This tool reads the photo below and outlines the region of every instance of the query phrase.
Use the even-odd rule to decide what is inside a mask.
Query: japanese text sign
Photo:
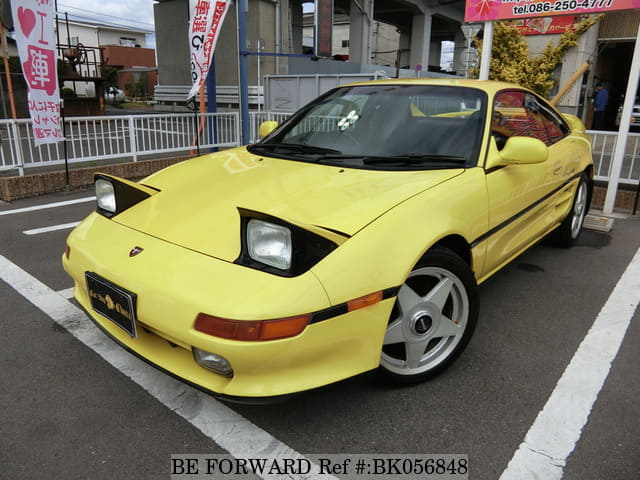
[[[15,27],[15,34],[22,68],[28,88],[28,106],[33,125],[34,142],[36,146],[48,143],[53,143],[64,140],[62,132],[60,114],[60,99],[57,78],[56,49],[54,30],[55,13],[54,8],[54,0],[22,0],[12,2],[12,11]]]
[[[516,28],[521,35],[538,35],[561,34],[567,31],[573,30],[575,24],[579,23],[583,16],[560,16],[556,17],[547,17],[521,18],[516,20],[512,20],[505,22],[509,25]]]
[[[193,9],[189,29],[189,41],[191,56],[190,62],[191,66],[192,83],[192,87],[188,95],[188,99],[193,98],[196,94],[206,79],[211,60],[220,31],[223,22],[230,3],[226,0],[196,0]]]
[[[608,11],[640,8],[640,0],[467,0],[465,10],[464,22],[471,22],[501,20],[531,17],[545,17],[557,15],[574,15],[604,12]]]

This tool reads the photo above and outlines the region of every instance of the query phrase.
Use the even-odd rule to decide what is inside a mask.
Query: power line
[[[67,8],[81,11],[85,12],[90,13],[104,17],[108,17],[113,18],[120,20],[124,20],[128,22],[133,23],[150,26],[155,28],[154,24],[132,20],[125,18],[94,11],[90,10],[83,9],[78,7],[71,6],[58,3],[58,5]],[[86,18],[88,17],[83,17]]]
[[[73,13],[68,13],[68,21],[76,21],[97,24],[107,27],[126,30],[139,31],[144,33],[147,35],[155,35],[155,31],[150,29],[138,26],[119,23],[109,20],[92,17],[85,16]]]
[[[68,17],[69,21],[78,21],[90,23],[98,23],[106,27],[119,28],[127,30],[137,30],[144,33],[148,35],[154,35],[155,31],[141,27],[132,25],[128,25],[107,20],[99,19],[95,17],[88,17],[73,13],[69,13]]]

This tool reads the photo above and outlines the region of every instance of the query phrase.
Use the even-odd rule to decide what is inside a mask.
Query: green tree
[[[495,22],[489,74],[489,79],[509,82],[518,84],[530,89],[546,98],[554,85],[553,73],[556,68],[570,48],[576,45],[579,37],[602,18],[603,14],[586,17],[571,29],[562,34],[557,44],[553,41],[549,42],[541,54],[532,56],[529,48],[524,38],[515,27],[511,26],[506,22]],[[478,78],[479,70],[475,67],[468,72],[472,78]],[[482,40],[476,38],[474,44],[480,54],[482,48]]]
[[[102,78],[104,79],[106,87],[118,87],[118,68],[108,65],[102,65]]]

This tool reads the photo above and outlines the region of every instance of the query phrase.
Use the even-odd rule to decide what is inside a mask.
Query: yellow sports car
[[[395,382],[416,383],[441,371],[459,355],[471,337],[478,317],[478,284],[551,232],[559,244],[572,245],[579,235],[590,200],[593,170],[589,140],[578,117],[561,114],[538,96],[515,85],[494,82],[419,79],[368,82],[335,88],[301,109],[280,126],[263,123],[259,143],[187,160],[137,182],[96,174],[97,209],[69,235],[63,266],[75,282],[75,298],[99,327],[126,348],[163,370],[223,398],[254,402],[307,390],[375,369]]]

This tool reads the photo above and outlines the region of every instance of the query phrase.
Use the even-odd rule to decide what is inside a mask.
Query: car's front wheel
[[[409,275],[399,290],[383,342],[380,369],[384,376],[400,383],[416,383],[436,374],[453,361],[465,347],[474,330],[478,314],[477,284],[469,267],[458,255],[446,248],[436,247],[428,252]]]

